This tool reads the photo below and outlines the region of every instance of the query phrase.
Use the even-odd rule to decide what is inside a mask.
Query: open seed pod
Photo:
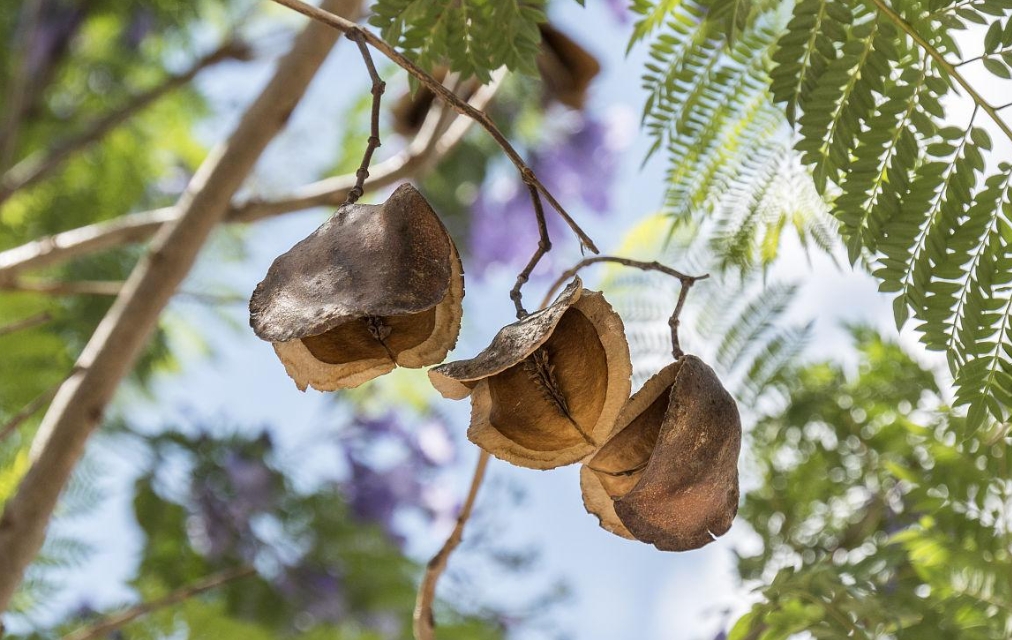
[[[448,363],[429,370],[429,378],[442,396],[458,400],[471,395],[472,409],[468,439],[494,456],[523,467],[546,469],[573,463],[591,454],[607,437],[630,390],[630,358],[621,320],[599,292],[586,291],[577,277],[551,305],[501,329],[488,348],[470,360]]]
[[[679,551],[700,548],[727,532],[738,509],[739,492],[737,462],[741,438],[741,423],[736,405],[711,368],[695,356],[685,355],[649,379],[639,391],[630,398],[619,415],[613,435],[581,469],[581,486],[587,510],[598,517],[603,528],[616,534],[650,543],[662,550]]]
[[[256,287],[250,302],[250,324],[259,337],[272,343],[287,372],[302,391],[309,385],[321,391],[354,387],[400,366],[418,368],[441,362],[456,341],[460,326],[464,271],[454,245],[434,211],[415,188],[404,183],[381,205],[344,204],[326,223],[273,262],[264,280]]]

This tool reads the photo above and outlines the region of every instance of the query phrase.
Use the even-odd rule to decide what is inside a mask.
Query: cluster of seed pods
[[[685,354],[653,376],[630,398],[631,361],[622,321],[601,293],[584,289],[577,276],[549,306],[502,328],[487,348],[473,358],[434,366],[427,372],[433,385],[446,399],[472,398],[468,438],[490,454],[518,466],[544,470],[581,462],[581,487],[586,508],[610,532],[672,551],[700,548],[728,530],[737,511],[739,493],[737,463],[742,433],[736,404],[710,367],[694,356]],[[381,205],[346,204],[315,232],[275,260],[250,300],[251,325],[258,336],[270,342],[299,389],[333,390],[357,386],[399,366],[417,368],[440,364],[456,343],[462,314],[463,274],[458,254],[440,219],[417,190],[404,183]]]

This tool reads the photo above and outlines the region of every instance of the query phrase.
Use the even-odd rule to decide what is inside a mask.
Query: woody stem
[[[381,144],[379,133],[379,126],[381,97],[385,90],[385,83],[379,76],[367,45],[360,30],[346,32],[348,39],[356,43],[369,74],[372,84],[371,91],[372,101],[370,134],[360,167],[357,171],[355,184],[346,197],[345,204],[353,204],[363,195],[365,182],[369,175],[369,168],[374,152]]]
[[[536,251],[522,271],[518,275],[516,282],[510,294],[516,308],[517,319],[521,319],[529,315],[523,306],[521,289],[528,280],[533,270],[546,253],[551,250],[552,246],[548,232],[543,206],[537,187],[533,182],[526,182],[535,212],[539,231],[539,241]]]

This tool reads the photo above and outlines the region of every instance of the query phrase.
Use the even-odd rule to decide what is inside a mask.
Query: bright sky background
[[[561,578],[572,590],[574,598],[554,611],[555,622],[575,640],[710,640],[723,626],[725,608],[742,607],[748,594],[735,582],[732,549],[746,550],[752,542],[747,526],[739,520],[725,537],[699,551],[680,554],[662,553],[650,546],[621,539],[603,531],[582,507],[576,466],[545,472],[515,468],[493,459],[490,477],[522,486],[528,499],[508,514],[496,513],[496,522],[509,522],[501,535],[511,546],[527,544],[540,551],[540,562],[528,582],[498,585],[497,576],[484,574],[484,591],[510,601]],[[179,338],[184,353],[183,370],[156,385],[155,402],[129,398],[132,418],[153,428],[174,421],[219,420],[227,424],[272,425],[283,455],[302,455],[306,443],[328,426],[328,395],[298,392],[269,347],[249,331],[244,304],[226,308],[232,327],[193,300],[176,299],[169,310],[207,334],[215,354],[210,359]],[[633,124],[614,202],[622,219],[581,216],[578,206],[572,210],[607,253],[626,229],[660,205],[663,188],[663,159],[658,157],[641,172],[640,164],[648,145],[636,127],[644,96],[639,86],[644,46],[624,56],[630,25],[619,25],[601,3],[588,2],[585,10],[572,1],[556,0],[552,20],[600,58],[604,70],[592,90],[591,109]],[[294,116],[287,136],[272,147],[259,172],[258,190],[278,193],[313,179],[341,139],[340,113],[366,81],[359,59],[344,42]],[[818,256],[809,261],[794,245],[770,276],[806,281],[787,320],[800,321],[818,318],[811,353],[825,357],[845,357],[851,347],[839,322],[864,320],[895,336],[889,299],[877,292],[873,279]],[[96,459],[109,469],[108,497],[97,517],[77,529],[100,545],[99,553],[73,581],[68,602],[78,602],[86,595],[94,604],[106,604],[130,597],[121,583],[130,576],[139,549],[129,504],[129,486],[117,488],[117,480],[127,479],[137,470],[136,452],[99,439]],[[218,282],[245,297],[262,277],[272,259],[314,229],[329,212],[319,211],[286,216],[256,225],[247,236],[250,259],[241,265],[202,262],[188,287]],[[498,328],[514,318],[508,291],[516,274],[501,272],[479,285],[468,282],[463,329],[455,357],[468,357],[484,347]],[[269,71],[228,65],[210,72],[201,85],[225,114],[204,127],[207,140],[219,140],[229,132],[236,112],[257,89]],[[462,452],[453,480],[456,494],[463,496],[477,451],[464,438],[468,404],[443,401],[453,419]],[[424,560],[441,544],[443,532],[421,532],[411,547]],[[327,471],[327,460],[309,456],[303,468],[307,476]],[[575,257],[574,242],[559,243],[559,252]],[[451,568],[469,559],[463,554],[451,560]],[[541,292],[533,286],[529,299],[537,300]],[[911,346],[916,339],[904,333],[903,342]],[[479,498],[478,510],[494,507]]]

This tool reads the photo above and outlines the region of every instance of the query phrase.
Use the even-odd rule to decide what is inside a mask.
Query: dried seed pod
[[[421,194],[412,186],[404,183],[381,205],[343,205],[326,223],[275,260],[250,300],[250,323],[258,337],[271,342],[288,373],[302,391],[309,385],[322,391],[353,387],[392,370],[396,365],[417,368],[440,362],[456,342],[460,326],[463,291],[463,271],[456,249],[439,219]]]
[[[590,83],[600,71],[600,65],[596,58],[562,32],[547,23],[542,23],[539,27],[542,39],[541,50],[537,58],[537,65],[545,86],[546,95],[573,109],[582,109]]]
[[[444,397],[456,399],[472,396],[472,410],[468,438],[489,453],[519,466],[547,469],[579,461],[594,451],[607,436],[629,392],[631,367],[621,320],[599,292],[585,291],[577,277],[550,306],[501,329],[489,347],[472,359],[445,364],[428,371],[431,382]]]
[[[540,50],[536,60],[539,72],[543,81],[546,100],[555,100],[574,109],[583,109],[588,87],[600,71],[600,64],[597,59],[566,35],[547,23],[542,23],[539,27],[542,41]],[[413,92],[407,92],[399,97],[392,108],[392,126],[396,132],[406,137],[414,136],[418,133],[435,100],[435,94],[425,87],[419,87]],[[454,91],[464,100],[468,100],[480,86],[476,78],[471,77],[461,81]],[[443,83],[449,70],[441,65],[432,71],[433,78]]]
[[[729,530],[738,507],[739,492],[737,463],[741,438],[740,418],[734,401],[711,368],[695,356],[685,355],[649,379],[621,410],[613,435],[581,469],[581,485],[587,510],[598,517],[603,528],[624,537],[638,539],[664,550],[679,551],[700,548]]]
[[[436,99],[434,93],[429,89],[420,85],[415,91],[408,91],[403,94],[394,102],[391,112],[393,129],[399,134],[406,137],[411,137],[419,133],[423,123]],[[460,81],[454,89],[455,93],[463,100],[469,100],[480,85],[476,78],[470,77]],[[449,71],[446,66],[440,66],[433,69],[431,74],[439,83],[444,83]]]

